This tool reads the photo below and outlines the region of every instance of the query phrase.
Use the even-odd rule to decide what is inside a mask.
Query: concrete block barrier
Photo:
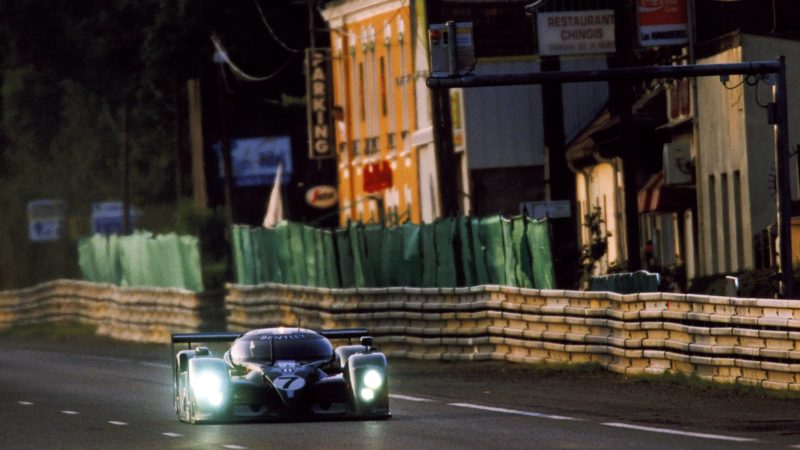
[[[314,328],[367,327],[375,337],[375,341],[389,356],[429,360],[502,360],[521,363],[598,363],[610,371],[627,374],[687,373],[713,382],[738,383],[773,389],[800,390],[800,302],[768,299],[745,299],[655,292],[623,295],[615,293],[525,289],[494,286],[448,289],[408,288],[331,289],[266,284],[255,286],[229,285],[225,301],[229,331],[280,325]]]
[[[170,333],[209,330],[239,331],[276,325],[318,328],[367,327],[387,356],[428,360],[473,361],[498,360],[522,363],[597,363],[611,371],[627,374],[687,373],[712,381],[800,391],[800,301],[764,299],[746,299],[665,293],[619,294],[614,293],[526,289],[491,286],[464,288],[372,288],[332,289],[270,284],[254,286],[229,285],[223,302],[222,294],[199,294],[181,289],[129,288],[80,281],[58,280],[19,290],[0,292],[0,330],[18,325],[50,323],[68,320],[95,326],[99,335],[139,342],[169,342]]]
[[[170,334],[176,332],[192,332],[207,328],[225,326],[221,320],[222,294],[199,294],[188,290],[169,288],[127,288],[108,284],[69,280],[56,280],[25,289],[0,292],[0,330],[15,326],[41,324],[69,321],[95,326],[97,334],[134,342],[163,343],[170,342]]]

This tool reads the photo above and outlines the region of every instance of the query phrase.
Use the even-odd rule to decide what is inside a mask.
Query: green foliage
[[[579,260],[580,265],[579,270],[581,274],[580,283],[582,288],[588,287],[589,280],[594,270],[596,263],[606,254],[608,239],[611,235],[603,226],[605,222],[602,217],[602,210],[599,206],[595,206],[592,210],[584,216],[584,226],[588,228],[590,235],[590,242],[582,248]]]
[[[187,145],[184,111],[175,108],[186,104],[183,87],[187,79],[214,76],[210,33],[218,32],[232,58],[245,70],[258,75],[271,73],[289,61],[285,71],[268,83],[245,84],[229,80],[234,93],[252,99],[298,99],[304,95],[304,81],[301,74],[302,53],[290,53],[280,46],[265,28],[252,1],[219,2],[204,0],[16,0],[0,5],[0,145],[0,269],[0,289],[22,287],[39,281],[42,276],[70,276],[76,265],[53,255],[70,254],[59,249],[74,247],[74,239],[88,231],[86,226],[76,227],[71,236],[56,244],[33,244],[27,240],[26,202],[43,198],[65,199],[75,223],[88,221],[91,202],[122,199],[121,160],[123,111],[127,111],[131,204],[147,214],[176,201],[174,174],[176,146]],[[304,48],[308,34],[296,32],[307,25],[304,5],[260,1],[261,7],[278,37],[295,49]],[[223,221],[215,211],[208,217],[195,217],[205,255],[218,280],[227,274],[228,243],[213,243],[224,231]],[[166,221],[147,219],[159,227]]]

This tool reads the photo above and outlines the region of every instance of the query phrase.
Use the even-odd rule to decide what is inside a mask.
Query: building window
[[[716,209],[717,205],[716,196],[716,187],[714,175],[709,175],[708,180],[708,196],[709,214],[708,233],[705,234],[709,237],[710,250],[709,254],[710,258],[709,265],[709,273],[714,274],[718,273],[718,265],[717,263],[719,258],[718,251],[718,242],[717,240],[719,233],[716,232],[717,228],[717,213]]]
[[[360,106],[359,104],[361,118],[366,118],[365,93],[365,89],[364,68],[363,63],[359,63],[358,68],[359,66],[359,85],[358,90],[359,88]]]
[[[386,81],[386,75],[385,58],[381,56],[379,69],[380,71],[380,77],[379,84],[381,104],[382,116],[386,117],[388,112],[387,102]]]
[[[389,150],[395,150],[396,148],[396,134],[392,132],[388,133],[387,132],[386,138],[387,136],[387,146]]]
[[[728,174],[725,173],[720,176],[721,212],[722,237],[726,243],[735,242],[736,238],[737,237],[731,236],[730,215],[729,190],[728,181]],[[722,264],[721,268],[723,272],[728,272],[732,270],[731,245],[722,245],[723,255]]]
[[[691,107],[690,82],[687,78],[682,80],[677,80],[673,83],[669,84],[668,89],[668,99],[670,120],[677,120],[691,115]]]
[[[358,66],[356,60],[356,45],[357,39],[355,34],[350,34],[348,38],[351,45],[349,49],[350,63],[350,76],[351,80],[350,91],[353,97],[352,102],[348,108],[349,114],[352,114],[351,135],[355,140],[359,139],[361,135],[359,123],[364,118],[361,114],[361,108],[357,107],[361,104],[360,91],[358,81]]]
[[[379,137],[373,137],[371,138],[367,138],[364,140],[365,148],[365,154],[370,155],[378,153],[379,145]]]
[[[356,157],[360,155],[359,142],[356,140],[355,140],[351,142],[352,153],[354,157]]]
[[[737,259],[737,266],[734,270],[743,270],[745,266],[744,253],[743,215],[746,213],[742,203],[741,180],[740,171],[734,171],[733,180],[733,189],[734,203],[733,203],[738,210],[734,219],[736,237],[734,237],[734,242],[736,243]]]

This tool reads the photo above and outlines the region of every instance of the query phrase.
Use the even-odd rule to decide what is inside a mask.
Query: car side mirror
[[[362,336],[360,339],[360,343],[365,347],[368,352],[373,350],[373,337],[371,336]]]

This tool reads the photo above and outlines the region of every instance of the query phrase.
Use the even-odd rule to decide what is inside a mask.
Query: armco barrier
[[[219,296],[200,294],[187,290],[171,288],[124,288],[106,284],[67,280],[56,280],[25,289],[0,292],[0,330],[11,326],[50,323],[67,320],[97,326],[97,334],[129,341],[160,343],[170,342],[170,333],[197,331],[213,325],[207,323],[219,316],[222,302]],[[217,327],[223,326],[223,321],[219,320]]]
[[[516,362],[597,362],[613,372],[632,374],[658,374],[670,371],[691,374],[713,381],[761,386],[765,388],[800,390],[800,302],[783,300],[730,298],[664,293],[650,293],[623,295],[615,293],[525,289],[494,286],[466,288],[398,288],[330,289],[269,284],[256,286],[229,285],[226,303],[229,331],[279,325],[314,328],[367,327],[386,356],[438,360],[504,360]]]

